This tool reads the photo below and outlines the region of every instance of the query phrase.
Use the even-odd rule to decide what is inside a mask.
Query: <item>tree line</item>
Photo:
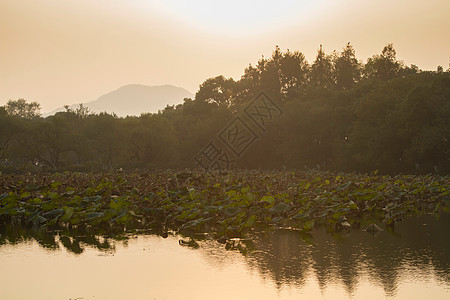
[[[199,87],[194,99],[186,98],[183,104],[168,107],[157,113],[122,118],[106,113],[94,114],[81,105],[76,110],[66,107],[66,111],[44,118],[40,116],[40,104],[22,99],[12,100],[0,108],[0,172],[72,170],[85,171],[118,168],[142,168],[159,169],[196,167],[194,157],[229,124],[232,119],[243,111],[260,91],[264,90],[285,113],[271,123],[257,141],[235,160],[233,167],[278,169],[321,168],[342,171],[368,172],[376,170],[386,173],[450,173],[450,71],[439,66],[436,71],[422,71],[415,65],[407,66],[396,57],[396,52],[392,44],[386,45],[380,54],[373,55],[364,63],[357,59],[353,47],[348,43],[340,52],[325,53],[321,45],[314,60],[310,65],[302,52],[289,50],[282,52],[277,45],[270,58],[262,57],[255,66],[250,63],[239,80],[219,76],[207,79]]]

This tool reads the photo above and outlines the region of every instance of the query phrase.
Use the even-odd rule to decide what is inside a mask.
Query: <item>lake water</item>
[[[450,215],[446,214],[438,220],[432,216],[412,217],[398,224],[394,232],[384,231],[374,235],[364,231],[353,231],[348,234],[333,235],[322,229],[314,229],[311,235],[303,235],[296,231],[280,230],[252,235],[251,241],[241,241],[247,252],[243,254],[237,248],[226,250],[224,245],[208,238],[198,241],[198,248],[179,245],[180,236],[170,235],[166,238],[154,235],[135,235],[123,241],[92,236],[70,238],[60,234],[33,233],[2,230],[0,241],[0,299],[223,299],[385,299],[450,299]]]

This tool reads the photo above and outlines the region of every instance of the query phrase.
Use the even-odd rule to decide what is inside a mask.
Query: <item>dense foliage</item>
[[[448,177],[400,175],[394,176],[362,175],[313,171],[296,173],[288,172],[235,171],[231,172],[166,172],[77,173],[73,172],[57,173],[50,175],[4,175],[0,177],[0,227],[15,226],[54,229],[70,229],[78,232],[94,230],[98,234],[121,232],[125,229],[151,229],[163,235],[171,231],[181,232],[185,234],[207,232],[214,234],[218,239],[244,236],[248,231],[272,228],[292,228],[308,233],[313,227],[322,225],[333,231],[350,231],[353,227],[378,231],[380,227],[392,227],[410,214],[432,213],[439,214],[442,210],[449,211],[450,182]]]
[[[283,52],[277,47],[270,58],[261,58],[255,66],[249,65],[238,81],[220,76],[208,79],[201,84],[194,99],[185,99],[184,103],[175,107],[167,107],[158,114],[144,114],[139,117],[119,118],[108,113],[91,114],[81,106],[75,110],[70,109],[45,118],[39,117],[39,104],[19,99],[0,108],[0,172],[74,170],[85,171],[121,168],[125,169],[144,168],[158,169],[195,167],[194,156],[224,129],[230,121],[244,109],[260,90],[265,90],[283,110],[283,115],[272,122],[265,132],[258,132],[259,138],[233,165],[238,168],[300,169],[317,167],[331,170],[367,172],[379,169],[382,174],[415,173],[450,174],[450,72],[440,68],[435,72],[422,72],[415,66],[408,67],[398,60],[392,44],[386,45],[381,54],[370,57],[365,64],[357,60],[352,46],[348,44],[340,53],[325,54],[321,46],[314,62],[310,65],[301,52]]]

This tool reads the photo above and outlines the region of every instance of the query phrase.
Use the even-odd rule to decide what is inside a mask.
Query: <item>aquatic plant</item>
[[[450,203],[450,182],[449,177],[401,175],[392,177],[373,174],[336,173],[319,171],[279,172],[238,170],[226,172],[193,171],[82,173],[69,172],[44,175],[0,175],[0,226],[17,225],[36,228],[74,230],[94,230],[99,233],[116,232],[133,229],[149,229],[156,233],[165,234],[170,230],[187,235],[208,231],[218,239],[245,236],[249,231],[279,228],[290,228],[306,233],[316,226],[325,226],[331,231],[347,231],[357,228],[367,229],[372,223],[384,227],[392,227],[408,215],[428,213],[439,214],[442,210],[449,211]]]

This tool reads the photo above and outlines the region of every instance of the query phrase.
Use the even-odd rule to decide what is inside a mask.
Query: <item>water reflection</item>
[[[23,243],[29,241],[35,241],[43,248],[51,250],[57,250],[62,247],[75,254],[79,254],[83,253],[86,247],[89,247],[108,252],[115,251],[115,242],[120,241],[126,242],[129,237],[129,234],[114,234],[101,236],[96,233],[89,232],[84,230],[58,231],[49,231],[33,228],[24,228],[13,226],[6,226],[0,229],[0,245],[9,244],[13,245]]]
[[[298,292],[310,289],[312,280],[317,284],[322,296],[332,287],[337,285],[344,289],[346,296],[358,297],[361,287],[368,284],[368,292],[377,287],[384,291],[384,296],[397,297],[401,286],[406,286],[411,279],[416,284],[427,284],[431,281],[443,286],[448,295],[450,291],[450,240],[447,235],[450,224],[450,214],[445,214],[438,221],[432,216],[413,217],[399,224],[393,232],[385,231],[373,235],[363,231],[353,231],[347,235],[333,235],[326,232],[324,228],[315,229],[310,236],[296,231],[282,230],[253,234],[249,240],[235,241],[245,247],[227,247],[234,250],[226,250],[224,246],[206,236],[202,239],[196,236],[199,248],[189,250],[192,255],[201,256],[205,264],[218,272],[236,263],[238,259],[252,275],[272,284],[280,291],[288,289]],[[41,247],[56,253],[64,249],[76,256],[82,257],[92,250],[111,254],[125,251],[125,247],[130,241],[130,248],[134,247],[131,241],[146,237],[132,233],[104,233],[100,235],[89,230],[48,232],[41,230],[24,229],[11,226],[0,229],[0,250],[12,245],[20,245],[35,240]],[[184,251],[177,253],[171,248],[171,261],[176,258],[179,262],[188,259],[184,249],[189,249],[187,245],[181,246],[177,245],[180,236],[169,236],[170,247],[178,247]],[[186,269],[181,266],[175,266],[176,273]],[[142,252],[136,254],[136,260],[143,256]],[[206,276],[197,274],[194,269],[192,276]],[[164,270],[170,273],[172,269]]]
[[[282,230],[252,235],[252,243],[255,250],[246,253],[246,263],[253,269],[258,269],[260,273],[271,278],[278,287],[294,285],[299,288],[306,284],[312,272],[322,291],[332,284],[342,284],[349,295],[353,295],[362,277],[367,277],[374,285],[383,287],[386,296],[395,296],[399,285],[406,275],[418,281],[425,281],[432,277],[442,284],[450,288],[450,240],[447,233],[450,228],[450,214],[441,216],[439,221],[433,216],[412,217],[397,226],[394,231],[384,231],[374,235],[364,231],[355,231],[346,236],[332,235],[324,229],[315,229],[311,236],[296,231]]]

